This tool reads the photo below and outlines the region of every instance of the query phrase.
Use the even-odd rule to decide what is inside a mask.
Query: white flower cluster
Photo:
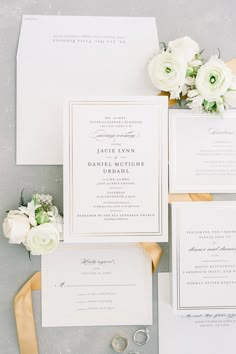
[[[200,48],[197,42],[186,36],[169,42],[168,47],[153,57],[150,61],[148,67],[149,76],[154,86],[161,91],[170,92],[170,99],[186,99],[186,104],[189,108],[206,112],[215,113],[221,113],[226,109],[232,107],[236,107],[236,79],[231,70],[225,64],[225,63],[216,56],[212,56],[209,61],[205,63],[203,58],[200,52]]]
[[[34,194],[31,201],[25,206],[21,206],[16,210],[9,211],[7,216],[4,220],[3,225],[3,230],[5,237],[9,239],[9,243],[16,244],[23,244],[32,255],[40,255],[48,253],[54,250],[58,246],[62,230],[63,218],[59,215],[58,210],[53,204],[53,199],[51,195]]]
[[[52,205],[53,199],[53,197],[51,195],[47,194],[48,195],[43,194],[39,194],[37,192],[34,196],[36,201],[40,204],[45,204]]]

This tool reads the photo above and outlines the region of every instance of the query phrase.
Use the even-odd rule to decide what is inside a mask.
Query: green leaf
[[[203,55],[202,54],[205,50],[205,48],[203,48],[199,53],[199,55]]]
[[[166,51],[167,50],[167,46],[165,42],[160,42],[160,47],[164,47],[162,48]]]
[[[177,101],[179,108],[182,108],[182,100],[181,99],[177,99]]]
[[[21,192],[19,204],[19,206],[25,206],[26,208],[27,204],[24,199],[24,188]]]
[[[30,260],[31,261],[32,261],[31,254],[31,252],[30,251],[26,251],[28,252],[28,256]]]
[[[49,222],[49,218],[47,212],[41,209],[39,209],[38,212],[36,212],[35,218],[38,225],[42,224],[47,223]]]

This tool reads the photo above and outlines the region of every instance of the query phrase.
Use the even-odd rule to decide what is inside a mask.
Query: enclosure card
[[[236,207],[236,202],[200,202],[196,203],[172,203],[172,242],[173,308],[177,313],[196,312],[225,313],[236,313]]]
[[[236,314],[212,314],[208,313],[195,315],[193,314],[186,314],[186,316],[178,316],[174,315],[171,304],[170,295],[169,273],[158,273],[158,302],[159,334],[159,354],[190,354],[235,354],[235,348]]]
[[[210,114],[194,113],[189,110],[180,109],[178,110],[170,110],[169,114],[170,126],[169,134],[170,148],[170,192],[175,193],[236,193],[236,110],[230,110],[225,112],[223,116]]]

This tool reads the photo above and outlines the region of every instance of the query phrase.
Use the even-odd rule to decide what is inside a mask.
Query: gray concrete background
[[[21,189],[25,188],[27,197],[34,191],[51,193],[54,197],[56,205],[62,208],[62,167],[15,166],[15,56],[22,14],[69,15],[155,16],[158,21],[159,40],[166,41],[185,35],[189,35],[199,42],[202,48],[206,48],[205,56],[216,53],[216,47],[220,48],[223,60],[228,60],[236,56],[236,2],[232,0],[201,0],[195,1],[179,0],[53,0],[0,0],[0,167],[0,223],[5,215],[5,211],[16,207]],[[40,322],[40,293],[33,296],[40,354],[113,354],[110,343],[113,336],[120,333],[126,335],[130,340],[129,350],[138,350],[142,354],[158,354],[157,283],[157,273],[153,278],[154,289],[153,294],[154,324],[151,328],[151,341],[142,348],[136,348],[132,341],[132,334],[137,327],[58,328],[42,329]],[[19,246],[10,246],[2,236],[2,231],[0,231],[0,354],[19,354],[13,310],[13,300],[14,296],[24,282],[36,271],[40,270],[40,258],[34,257],[30,261],[24,248]],[[164,244],[164,256],[158,271],[168,271],[168,246]],[[236,199],[231,195],[217,195],[215,199]]]

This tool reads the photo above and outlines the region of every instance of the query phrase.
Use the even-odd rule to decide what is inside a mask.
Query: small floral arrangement
[[[20,201],[20,205],[18,209],[9,211],[3,223],[3,231],[5,236],[11,244],[23,244],[30,253],[32,255],[42,255],[53,251],[59,244],[63,221],[62,217],[59,213],[57,207],[53,205],[53,199],[51,195],[37,194],[33,194],[31,202],[25,203],[24,199],[22,191]]]
[[[148,65],[148,72],[153,85],[158,89],[170,93],[170,99],[177,99],[180,105],[182,100],[185,100],[186,106],[192,109],[209,113],[223,113],[225,109],[236,107],[236,77],[221,59],[217,56],[213,56],[206,62],[202,56],[198,43],[186,36],[170,42],[159,52],[151,59]]]

